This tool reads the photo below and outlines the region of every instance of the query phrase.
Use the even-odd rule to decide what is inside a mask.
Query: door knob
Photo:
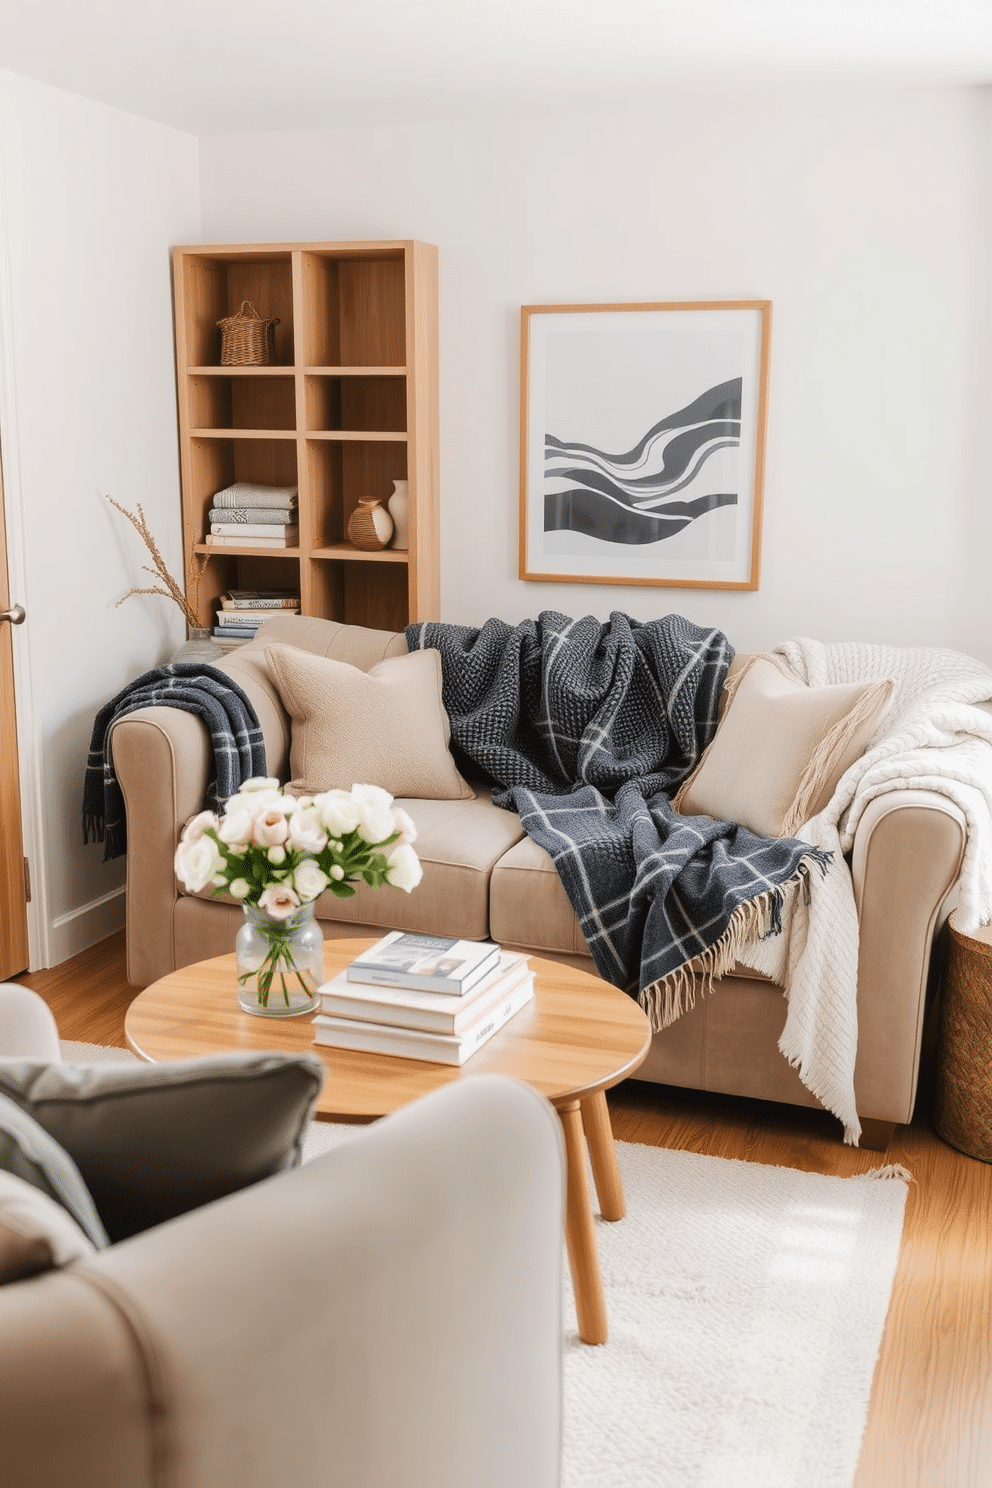
[[[16,625],[23,623],[26,618],[26,612],[23,606],[19,604],[15,604],[10,608],[4,611],[0,611],[0,621],[6,621]]]

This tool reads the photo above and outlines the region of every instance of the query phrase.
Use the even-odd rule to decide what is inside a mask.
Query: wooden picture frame
[[[521,312],[520,578],[525,580],[756,590],[759,584],[771,302],[766,300],[523,306]]]

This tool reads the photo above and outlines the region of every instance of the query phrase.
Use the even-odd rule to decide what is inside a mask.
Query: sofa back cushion
[[[725,704],[717,731],[694,772],[675,795],[673,805],[681,814],[696,814],[737,822],[757,834],[770,837],[790,836],[826,806],[845,770],[861,756],[890,706],[894,685],[891,680],[811,688],[789,674],[777,658],[753,654],[725,683]]]
[[[319,618],[277,614],[261,626],[253,639],[230,654],[219,667],[247,691],[258,713],[265,744],[268,774],[283,780],[288,776],[292,724],[265,660],[265,646],[274,642],[295,646],[306,652],[346,663],[365,671],[388,657],[406,654],[408,650],[404,634],[367,628]]]
[[[450,727],[443,703],[440,653],[426,649],[388,658],[366,671],[338,660],[306,653],[293,645],[267,645],[265,658],[291,718],[290,789],[309,794],[370,783],[395,796],[440,800],[469,799],[475,794],[457,770],[449,750]]]
[[[95,1254],[96,1247],[64,1207],[31,1183],[9,1172],[0,1170],[0,1285],[25,1279],[46,1270],[63,1266]]]

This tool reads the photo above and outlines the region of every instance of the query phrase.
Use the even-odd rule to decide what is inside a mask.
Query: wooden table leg
[[[580,1339],[589,1344],[605,1343],[607,1339],[606,1310],[598,1259],[586,1164],[586,1147],[580,1103],[576,1101],[558,1108],[564,1132],[567,1169],[566,1202],[566,1231]]]
[[[622,1219],[626,1213],[626,1209],[621,1177],[618,1166],[610,1116],[604,1091],[600,1091],[580,1102],[583,1123],[602,1219],[610,1221]]]

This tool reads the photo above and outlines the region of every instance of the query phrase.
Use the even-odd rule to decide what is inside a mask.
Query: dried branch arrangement
[[[157,594],[171,599],[178,605],[190,627],[196,629],[201,628],[201,622],[194,608],[188,601],[181,587],[169,572],[157,543],[148,526],[142,506],[138,503],[133,513],[108,494],[107,499],[132,525],[138,533],[151,557],[154,566],[142,565],[144,571],[161,581],[153,586],[145,587],[132,587],[117,603],[117,608],[133,595]],[[191,587],[195,598],[205,560],[202,555],[194,555]]]

